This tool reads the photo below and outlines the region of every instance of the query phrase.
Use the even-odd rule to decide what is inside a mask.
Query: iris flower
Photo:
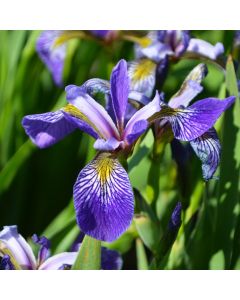
[[[169,60],[176,61],[183,56],[193,58],[201,58],[216,61],[219,56],[223,54],[224,48],[222,44],[218,43],[214,46],[207,42],[201,39],[191,38],[188,31],[174,30],[162,30],[158,31],[152,31],[145,37],[137,39],[133,38],[136,42],[136,60],[129,63],[129,75],[131,79],[131,89],[136,91],[143,92],[150,97],[157,80],[160,81],[162,76],[163,78],[168,66]]]
[[[0,265],[0,269],[9,270],[53,270],[70,269],[76,259],[78,252],[69,252],[60,253],[50,257],[50,241],[45,237],[38,237],[35,233],[32,238],[34,243],[40,246],[38,253],[37,260],[31,247],[23,237],[18,233],[17,226],[5,226],[1,232],[0,230],[0,257],[2,257]],[[102,247],[101,256],[101,269],[106,270],[117,269],[121,269],[122,265],[122,259],[118,252]]]
[[[95,39],[102,42],[109,43],[117,37],[117,31],[105,30],[75,31],[70,31],[50,30],[48,31],[43,31],[40,35],[37,41],[36,48],[38,54],[42,61],[46,65],[53,77],[54,82],[59,86],[63,85],[62,84],[62,78],[64,65],[64,61],[66,56],[66,52],[67,42],[68,41],[74,38]]]
[[[235,102],[235,97],[232,96],[222,100],[215,98],[207,98],[197,101],[193,104],[189,105],[192,100],[204,89],[200,84],[202,80],[207,74],[207,70],[206,65],[200,64],[192,70],[183,83],[179,91],[172,97],[168,103],[162,101],[161,104],[162,109],[159,114],[159,121],[155,121],[155,138],[161,140],[163,138],[170,141],[174,138],[181,141],[189,141],[194,151],[201,161],[202,163],[203,178],[207,180],[211,179],[217,168],[220,160],[220,154],[221,146],[216,131],[213,127],[214,124],[224,111],[230,107]]]
[[[151,123],[155,121],[155,117],[161,109],[160,98],[157,92],[153,100],[139,110],[126,122],[128,98],[134,94],[129,89],[129,80],[127,72],[127,64],[125,60],[121,60],[112,71],[110,82],[99,79],[91,79],[80,87],[72,85],[66,87],[66,97],[69,104],[55,112],[25,116],[22,122],[24,129],[34,143],[41,148],[45,148],[54,144],[76,129],[80,129],[95,138],[94,148],[99,151],[96,156],[79,174],[73,190],[74,202],[77,218],[77,222],[83,232],[97,239],[105,241],[112,241],[119,237],[128,227],[132,221],[134,210],[134,197],[131,185],[126,171],[119,162],[118,158],[127,158],[132,151],[136,141],[147,129]],[[95,89],[104,91],[108,96],[107,110],[90,96]],[[135,93],[142,102],[141,94]]]

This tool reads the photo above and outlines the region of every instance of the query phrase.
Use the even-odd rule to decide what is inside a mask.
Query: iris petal
[[[218,56],[219,56],[224,53],[224,47],[222,43],[217,43],[216,45],[212,45],[209,43],[203,40],[192,38],[194,39],[190,39],[189,45],[186,52],[196,54],[210,59],[212,60],[216,60]]]
[[[115,113],[116,120],[119,128],[122,129],[124,125],[124,119],[127,105],[128,101],[129,85],[129,81],[127,71],[127,65],[126,61],[122,59],[119,62],[115,67],[112,72],[110,81],[111,83],[111,97],[113,109]]]
[[[118,131],[113,121],[105,109],[90,96],[80,87],[72,85],[65,87],[67,95],[67,99],[69,103],[77,109],[73,112],[73,116],[79,115],[77,116],[92,126],[94,126],[94,130],[98,133],[101,138],[107,139],[113,136],[117,138],[119,137]],[[70,115],[72,113],[69,111]],[[78,109],[78,114],[77,112]]]
[[[130,84],[131,90],[134,91],[140,92],[149,97],[151,97],[155,83],[156,64],[150,60],[146,59],[141,59],[141,60],[129,62],[128,65],[128,74],[131,81]]]
[[[168,224],[168,228],[171,230],[176,230],[180,227],[181,223],[181,216],[182,206],[181,202],[178,202],[173,211],[171,215],[171,218]]]
[[[221,148],[219,140],[215,129],[211,128],[205,133],[201,136],[191,141],[190,142],[191,145],[194,151],[202,163],[202,167],[203,177],[206,181],[212,178],[219,164]]]
[[[64,61],[66,54],[66,46],[67,45],[63,44],[56,46],[56,42],[63,32],[64,31],[51,30],[47,30],[49,31],[43,31],[37,40],[36,49],[42,61],[44,62],[51,73],[56,84],[58,85],[62,85],[62,76],[64,65]]]
[[[76,126],[65,119],[63,112],[61,110],[57,110],[59,111],[25,116],[22,121],[22,125],[24,128],[27,134],[36,145],[40,148],[45,148],[50,146],[56,143],[75,130]]]
[[[5,249],[10,251],[11,254],[16,261],[17,264],[23,269],[35,269],[36,267],[36,260],[34,256],[33,252],[31,248],[24,238],[18,233],[17,226],[5,226],[1,232],[0,233],[0,252],[5,254]]]
[[[201,82],[207,74],[207,68],[205,64],[199,64],[191,71],[184,81],[179,91],[172,97],[168,103],[169,107],[176,108],[182,106],[187,107],[192,99],[201,92],[203,88],[200,84]]]
[[[180,108],[176,109],[166,108],[166,112],[163,108],[160,114],[164,115],[165,113],[166,118],[170,121],[175,138],[185,141],[189,141],[194,139],[200,136],[210,129],[214,124],[223,112],[232,105],[236,98],[232,96],[225,99],[221,100],[214,98],[209,98],[197,101],[192,105],[187,108]]]
[[[101,153],[80,172],[74,187],[74,202],[77,218],[77,222],[83,232],[97,239],[110,242],[118,238],[128,227],[132,221],[134,209],[134,198],[131,186],[127,173],[117,160],[106,153]]]
[[[50,242],[47,238],[43,236],[44,237],[38,237],[35,233],[32,237],[33,242],[41,246],[38,252],[38,265],[42,264],[49,256],[50,254],[49,248],[50,250]]]
[[[167,56],[169,55],[173,55],[174,53],[170,46],[167,44],[166,44],[159,42],[154,42],[154,43],[147,47],[142,49],[142,52],[144,56],[157,63],[158,63],[162,60]]]
[[[122,268],[123,262],[121,255],[116,251],[108,249],[104,247],[102,247],[101,250],[101,269],[104,270],[119,270]]]
[[[131,118],[126,125],[124,133],[124,138],[125,138],[134,132],[134,125],[138,122],[144,120],[150,122],[150,121],[154,121],[154,115],[160,112],[162,107],[161,106],[161,99],[158,93],[157,92],[153,100],[136,112]]]
[[[107,140],[101,139],[97,139],[94,144],[94,148],[100,151],[112,151],[118,148],[123,142],[117,140],[113,137]]]
[[[92,95],[96,93],[101,92],[105,94],[110,93],[110,83],[109,81],[97,78],[93,78],[88,80],[80,87],[83,88],[84,88],[88,94]]]
[[[75,261],[77,256],[77,252],[66,252],[58,254],[57,254],[49,258],[41,265],[40,264],[39,270],[57,270],[61,269],[63,265],[67,265],[72,266]]]
[[[177,108],[182,106],[187,107],[190,101],[196,96],[200,93],[202,92],[203,88],[200,84],[195,81],[190,80],[185,83],[184,89],[182,89],[181,94],[178,95],[173,97],[169,102],[168,105],[173,108]]]
[[[76,127],[90,135],[96,139],[102,134],[99,132],[97,127],[91,122],[74,106],[70,104],[69,104],[63,108],[62,111],[64,115],[66,120],[70,122],[73,126],[77,126]]]
[[[125,139],[127,140],[128,144],[132,144],[136,141],[138,137],[144,133],[148,127],[148,122],[145,120],[141,120],[139,121],[138,121],[133,125],[131,133],[127,135]]]

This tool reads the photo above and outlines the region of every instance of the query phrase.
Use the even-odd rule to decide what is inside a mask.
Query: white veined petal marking
[[[134,211],[134,197],[131,185],[127,173],[115,157],[114,157],[109,153],[100,153],[81,171],[74,186],[74,203],[77,216],[77,222],[83,232],[97,239],[107,241],[111,241],[115,239],[126,230],[131,223]]]
[[[135,91],[141,92],[145,94],[150,97],[155,84],[155,80],[156,64],[150,60],[146,59],[143,59],[139,61],[133,61],[128,64],[128,73],[129,77],[131,80],[131,89]]]
[[[125,171],[116,158],[113,158],[107,154],[102,154],[98,155],[98,156],[84,168],[84,177],[79,183],[79,188],[82,188],[82,196],[86,196],[88,200],[92,194],[89,190],[90,186],[93,193],[94,191],[100,199],[103,204],[108,204],[115,199],[114,193],[121,191],[121,193],[125,194],[127,189],[131,188],[129,180],[125,175]]]

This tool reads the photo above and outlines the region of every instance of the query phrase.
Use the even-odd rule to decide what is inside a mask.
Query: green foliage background
[[[0,226],[17,224],[22,235],[30,237],[33,233],[44,234],[51,239],[53,253],[67,251],[80,231],[76,225],[72,199],[72,188],[79,172],[95,155],[92,145],[93,139],[79,131],[75,132],[49,149],[39,150],[29,141],[21,125],[21,121],[24,115],[47,112],[61,107],[65,102],[65,89],[56,87],[48,71],[36,54],[35,47],[36,40],[40,32],[34,31],[0,31]],[[122,252],[124,260],[124,269],[142,269],[155,268],[151,261],[152,253],[158,254],[171,212],[178,201],[183,203],[182,224],[175,242],[161,258],[157,260],[157,268],[170,269],[240,269],[240,214],[239,199],[240,133],[240,117],[239,98],[233,107],[215,124],[222,143],[222,158],[220,167],[217,173],[219,180],[212,180],[206,184],[202,180],[200,163],[194,155],[190,156],[185,172],[181,173],[171,155],[170,146],[167,146],[161,161],[157,165],[152,163],[151,154],[153,140],[150,130],[129,160],[129,175],[133,186],[140,191],[145,200],[140,203],[136,196],[136,210],[138,214],[128,231],[113,243],[104,245]],[[117,41],[105,47],[95,41],[73,40],[69,42],[67,58],[64,71],[64,85],[72,84],[80,85],[89,78],[97,77],[109,79],[112,67],[122,58],[129,60],[134,59],[133,43],[125,41]],[[212,97],[224,98],[227,94],[238,95],[233,65],[229,60],[226,76],[214,65],[208,63],[209,73],[203,83],[205,91],[197,98]],[[167,99],[177,91],[185,77],[198,61],[185,59],[171,67],[168,77],[163,87]],[[238,55],[236,51],[232,53],[234,31],[192,31],[192,35],[206,40],[212,43],[223,42],[227,54],[233,53],[235,60]]]

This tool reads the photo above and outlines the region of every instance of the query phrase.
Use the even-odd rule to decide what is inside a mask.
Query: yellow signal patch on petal
[[[77,30],[65,30],[67,31],[62,31],[62,32],[56,39],[54,43],[53,47],[57,47],[60,46],[66,42],[72,39],[77,38],[85,38],[86,36],[86,35],[83,31]]]
[[[101,183],[102,184],[106,183],[111,176],[112,172],[114,169],[117,162],[117,160],[110,157],[109,154],[105,153],[100,153],[97,160],[95,160],[96,165],[96,169],[98,176],[98,178]]]
[[[152,44],[152,39],[150,37],[146,36],[142,37],[138,37],[136,36],[123,34],[122,37],[125,40],[127,40],[138,44],[143,48],[150,46],[151,42]]]
[[[136,64],[132,74],[132,80],[135,82],[141,80],[142,80],[150,75],[154,72],[156,68],[156,64],[150,60],[146,59],[142,59],[138,64]]]
[[[101,137],[103,137],[101,133],[95,125],[89,120],[85,114],[84,114],[77,108],[73,105],[72,104],[68,104],[62,109],[66,112],[72,116],[81,120],[85,122],[91,126],[98,134]]]
[[[99,153],[79,174],[78,178],[74,186],[74,204],[77,216],[77,222],[83,232],[97,239],[105,241],[113,241],[128,228],[132,220],[134,211],[134,197],[131,185],[127,173],[115,156],[108,153]]]
[[[151,96],[155,83],[155,79],[156,65],[155,63],[148,59],[142,59],[138,61],[134,61],[130,63],[129,64],[128,73],[131,80],[131,88],[136,91],[144,93],[147,96]]]

